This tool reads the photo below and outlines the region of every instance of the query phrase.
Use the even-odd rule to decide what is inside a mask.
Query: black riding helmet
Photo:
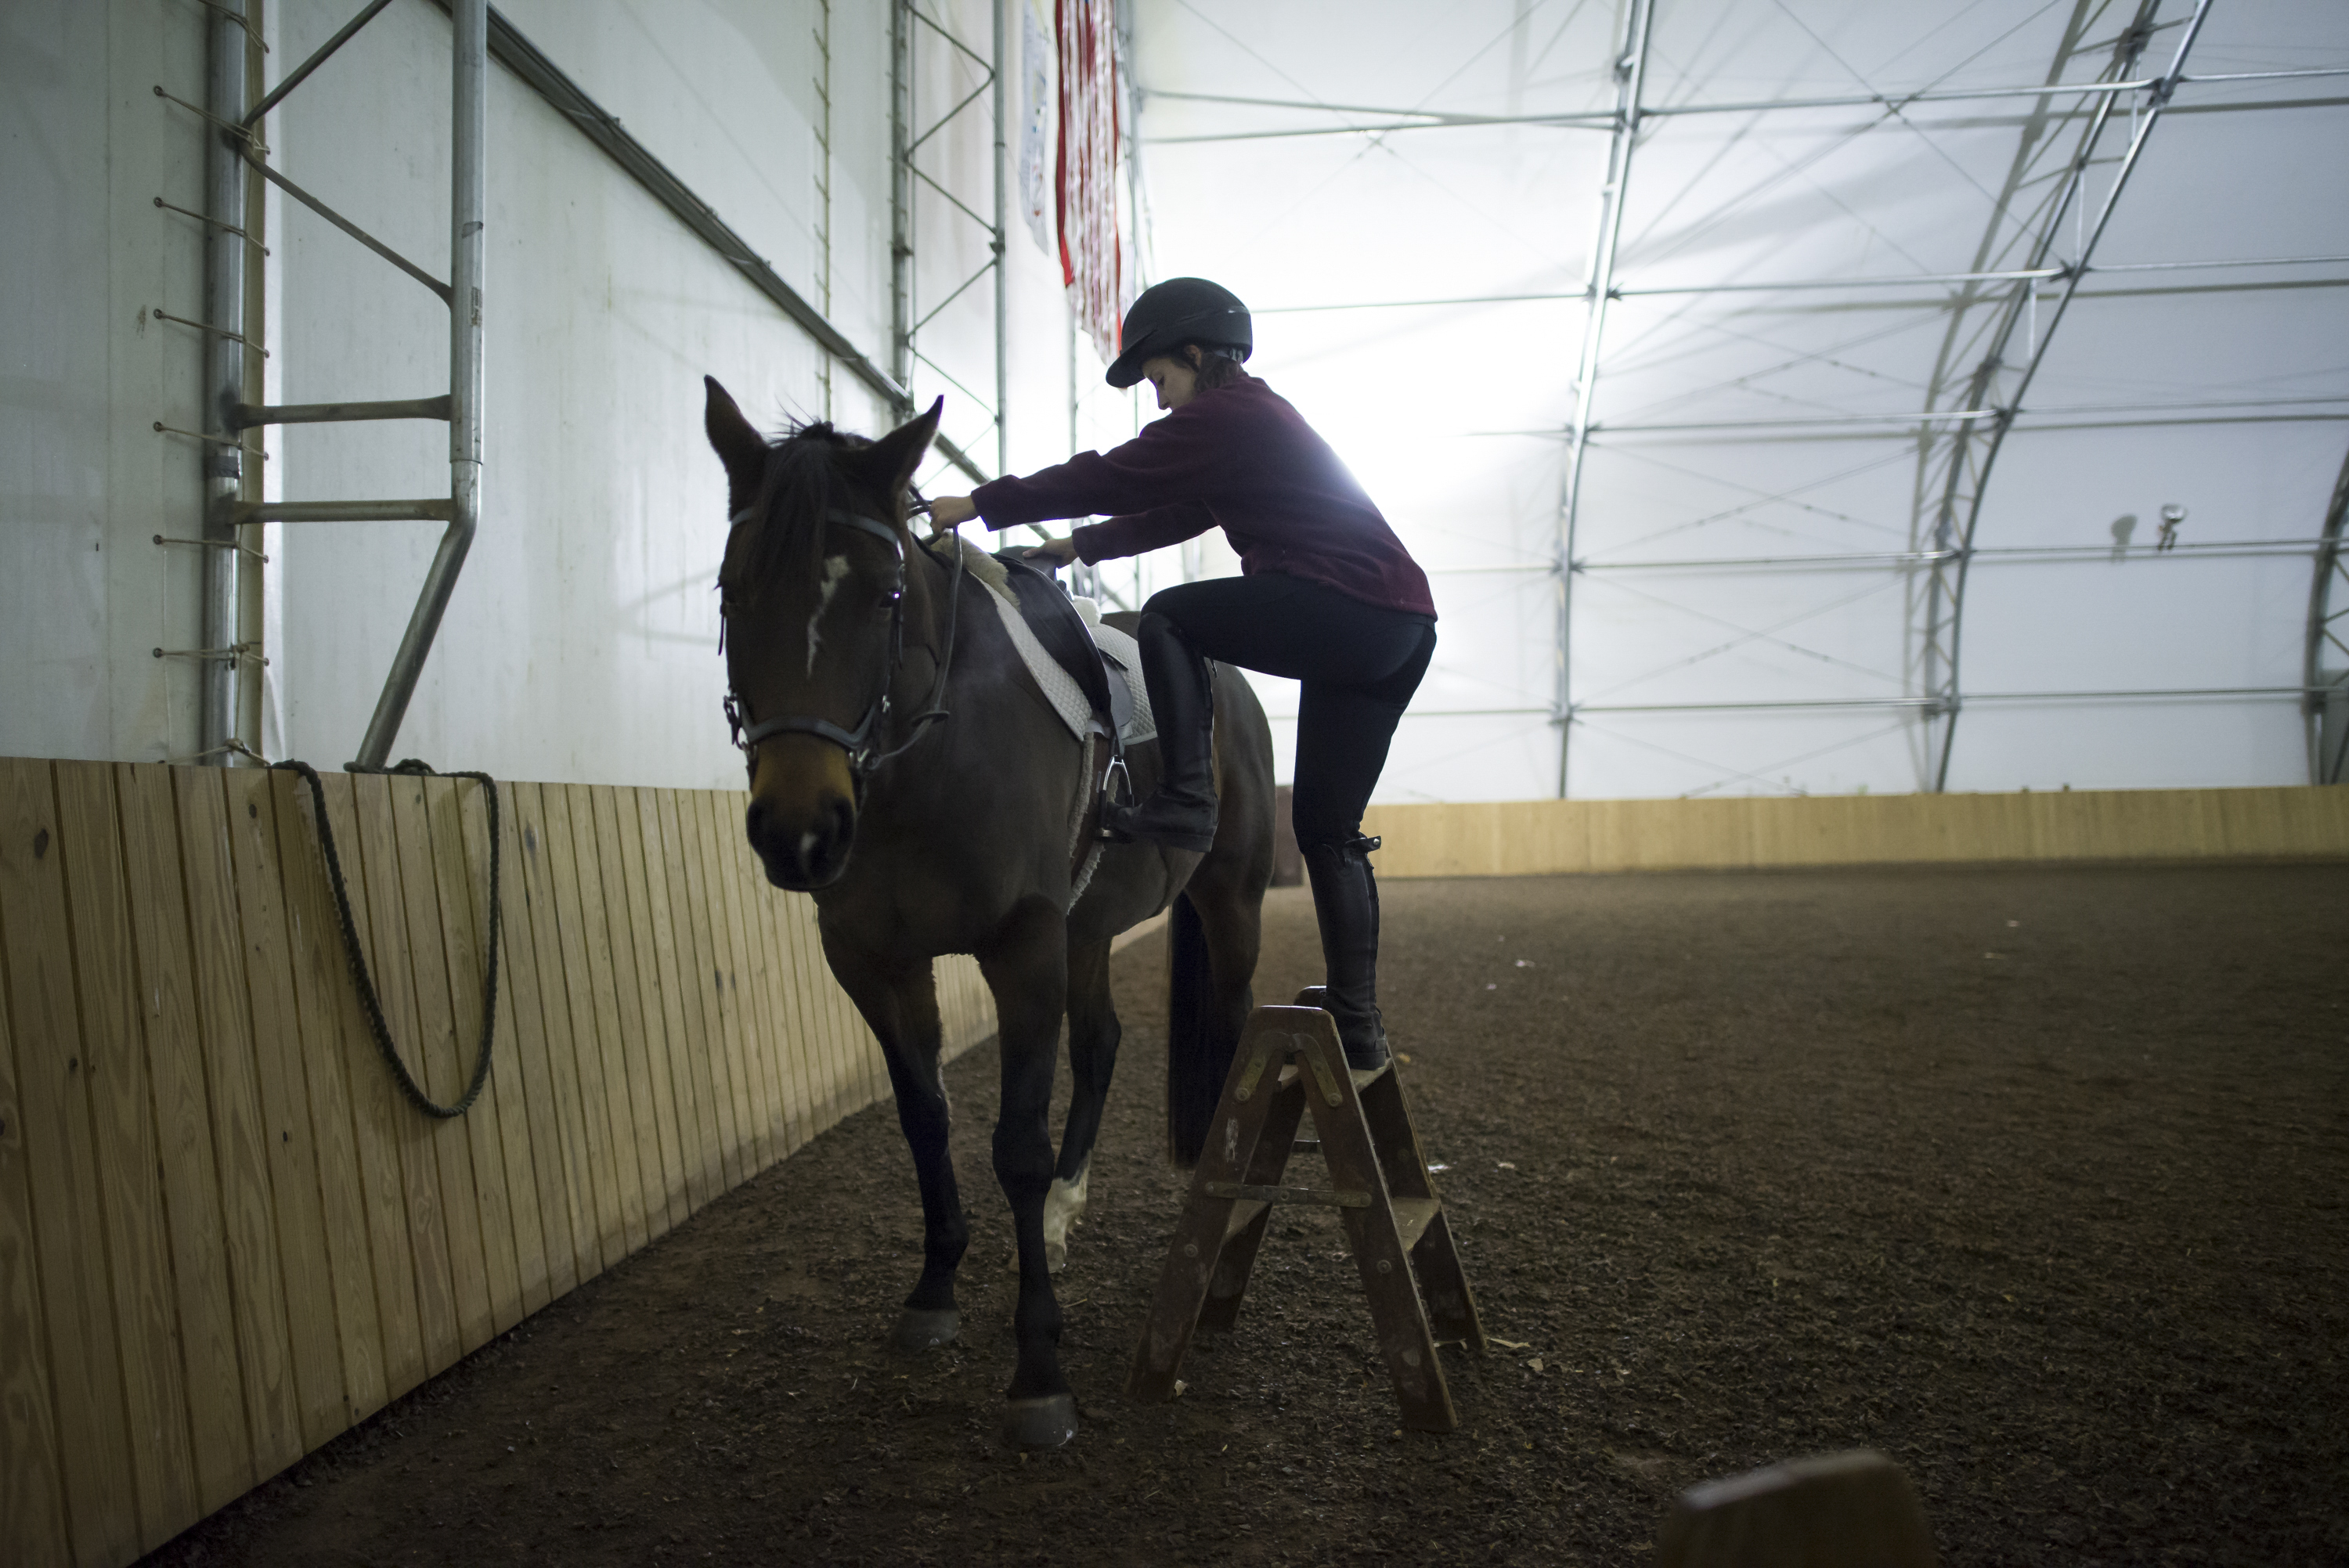
[[[1108,369],[1106,379],[1111,387],[1130,388],[1143,378],[1142,365],[1149,358],[1170,355],[1187,342],[1232,352],[1237,359],[1245,362],[1252,349],[1252,324],[1247,306],[1229,291],[1206,279],[1182,277],[1164,281],[1142,292],[1126,314],[1121,332],[1121,353]]]

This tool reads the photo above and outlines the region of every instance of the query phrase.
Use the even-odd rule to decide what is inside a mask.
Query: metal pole
[[[2313,570],[2306,628],[2303,672],[2303,712],[2311,784],[2336,784],[2344,781],[2345,762],[2349,762],[2349,669],[2341,666],[2349,651],[2333,624],[2349,611],[2333,611],[2330,601],[2336,583],[2345,575],[2343,545],[2344,525],[2349,525],[2349,459],[2345,459],[2327,510]],[[2333,667],[2327,668],[2328,645],[2333,656]]]
[[[895,416],[901,420],[912,417],[913,223],[910,160],[914,99],[913,64],[913,25],[909,0],[894,0],[891,10],[891,211],[892,231],[892,373],[896,386],[903,390]]]
[[[236,414],[244,400],[246,253],[244,161],[233,132],[217,124],[208,129],[206,145],[206,211],[212,222],[206,238],[206,323],[214,329],[205,337],[205,431],[229,432],[238,429]],[[242,0],[212,7],[208,33],[208,111],[229,127],[241,123],[248,107],[247,44]],[[241,658],[204,659],[200,666],[199,760],[224,767],[235,760],[227,745],[236,737]],[[204,551],[200,639],[205,647],[224,648],[238,642],[241,552],[229,548]],[[206,542],[223,544],[237,543],[235,513],[243,490],[243,449],[225,442],[206,442],[203,461]]]
[[[2091,228],[2085,235],[2045,326],[2005,397],[1993,399],[1987,395],[2023,312],[2011,305],[1977,377],[1976,406],[1997,406],[2008,416],[1988,423],[1982,460],[1974,472],[1962,533],[1954,541],[1947,537],[1959,486],[1965,477],[1960,455],[1953,456],[1935,543],[1937,550],[1958,549],[1947,593],[1947,627],[1942,688],[1927,692],[1936,701],[1928,710],[1943,729],[1934,769],[1933,792],[1945,789],[1959,708],[1959,655],[1968,564],[1988,484],[2005,436],[2089,267],[2090,259],[2107,227],[2142,150],[2183,75],[2183,66],[2209,8],[2210,0],[2199,0],[2180,36],[2170,69],[2149,87],[2147,102]],[[2065,207],[2086,201],[2086,172],[2102,129],[2112,112],[2117,95],[2103,98],[2072,175],[2069,200],[2058,203],[2032,260],[2037,267],[2053,246]],[[1938,607],[1942,593],[1941,568],[1935,571],[1930,591]],[[1939,645],[1929,619],[1928,654]],[[2148,0],[2140,21],[2148,20],[2152,5]],[[2134,53],[2121,68],[2135,64]],[[2144,34],[2133,47],[2141,48]]]
[[[993,98],[993,198],[991,242],[994,273],[995,418],[997,440],[997,475],[1009,474],[1008,417],[1008,284],[1006,257],[1007,215],[1007,116],[1005,57],[1005,8],[1011,0],[989,0],[992,23],[991,88]]]
[[[485,151],[488,0],[456,0],[452,7],[452,156],[450,368],[451,515],[354,766],[379,770],[387,759],[475,533],[480,513],[483,375],[482,289],[484,255]]]
[[[1626,18],[1624,41],[1615,67],[1618,82],[1616,114],[1590,280],[1589,305],[1578,366],[1576,409],[1570,433],[1556,569],[1557,576],[1555,722],[1559,726],[1557,798],[1568,796],[1569,748],[1573,717],[1571,654],[1573,578],[1580,490],[1590,428],[1599,358],[1619,238],[1630,164],[1639,129],[1646,55],[1653,14],[1653,0],[1633,0]]]

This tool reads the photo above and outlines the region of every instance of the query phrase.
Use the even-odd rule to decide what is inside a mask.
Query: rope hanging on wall
[[[272,765],[274,769],[295,771],[308,781],[313,799],[314,814],[336,902],[349,967],[378,1047],[409,1101],[427,1116],[448,1120],[463,1115],[477,1100],[487,1080],[492,1062],[497,988],[500,918],[501,820],[494,779],[483,771],[459,771],[445,777],[475,779],[482,787],[490,841],[488,935],[481,1040],[472,1077],[461,1099],[445,1106],[434,1101],[406,1068],[393,1041],[360,944],[319,776],[308,763],[288,759]],[[388,769],[392,775],[443,776],[419,759],[409,758]]]

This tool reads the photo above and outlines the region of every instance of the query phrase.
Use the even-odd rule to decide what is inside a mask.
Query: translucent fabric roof
[[[2282,783],[2309,777],[2305,688],[2330,685],[2349,658],[2309,634],[2349,428],[2349,14],[2341,5],[1988,0],[1935,7],[1847,0],[1393,0],[1269,6],[1234,0],[1137,0],[1133,56],[1151,276],[1212,275],[1258,309],[1257,369],[1329,435],[1433,576],[1444,639],[1381,788],[1393,799]]]

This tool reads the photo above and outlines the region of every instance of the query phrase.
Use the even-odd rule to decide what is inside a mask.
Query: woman
[[[1220,524],[1242,562],[1242,577],[1190,583],[1153,595],[1136,629],[1164,763],[1160,786],[1146,801],[1115,810],[1105,822],[1112,833],[1205,852],[1216,830],[1208,657],[1301,682],[1292,820],[1311,882],[1327,966],[1328,1002],[1352,1067],[1377,1068],[1389,1054],[1374,995],[1379,902],[1360,820],[1385,760],[1393,731],[1433,655],[1435,614],[1426,579],[1359,484],[1289,404],[1240,367],[1252,349],[1252,319],[1237,297],[1207,280],[1178,277],[1144,290],[1127,314],[1108,384],[1123,389],[1147,378],[1168,416],[1110,453],[1089,452],[1025,478],[1008,477],[931,503],[931,518],[941,530],[980,517],[991,530],[1100,513],[1109,519],[1030,550],[1033,556],[1095,562],[1176,543]]]

